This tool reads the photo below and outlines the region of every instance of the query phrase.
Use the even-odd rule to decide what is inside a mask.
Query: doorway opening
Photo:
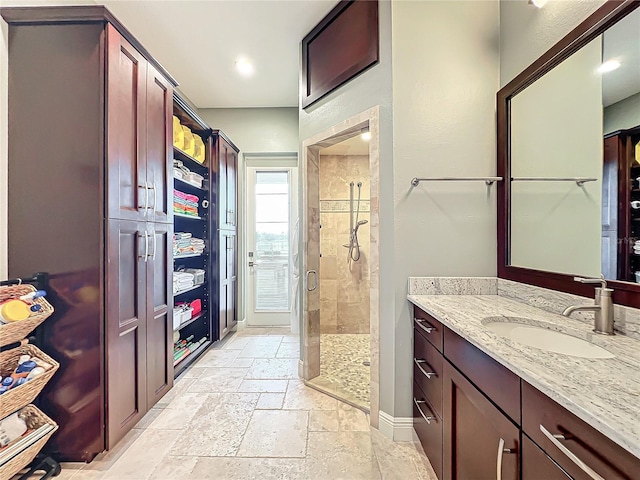
[[[377,427],[379,403],[378,277],[374,273],[378,271],[378,147],[379,137],[378,108],[376,107],[346,121],[325,132],[303,142],[303,178],[304,194],[303,235],[305,250],[303,256],[305,278],[303,301],[303,376],[307,384],[370,413],[371,424]]]

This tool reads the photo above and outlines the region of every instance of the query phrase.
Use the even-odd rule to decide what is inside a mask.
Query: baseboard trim
[[[400,442],[414,442],[418,440],[417,436],[413,428],[413,417],[393,417],[380,409],[379,414],[379,431],[389,439]]]
[[[304,379],[304,364],[303,360],[300,359],[298,362],[298,377]]]
[[[247,322],[246,318],[242,320],[239,320],[237,323],[237,330],[239,331],[245,329],[247,326]]]

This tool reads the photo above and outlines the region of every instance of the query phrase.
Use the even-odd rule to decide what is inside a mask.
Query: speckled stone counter
[[[408,295],[409,300],[516,374],[640,459],[640,341],[621,335],[609,337],[593,333],[589,324],[536,308],[495,294],[465,295]],[[610,359],[587,359],[552,353],[523,345],[500,336],[484,326],[481,320],[493,316],[507,316],[531,319],[537,324],[587,340],[604,348],[617,357]]]

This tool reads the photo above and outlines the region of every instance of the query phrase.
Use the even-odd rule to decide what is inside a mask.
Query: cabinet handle
[[[137,256],[140,258],[144,258],[144,262],[146,263],[148,258],[148,238],[149,234],[146,230],[142,235],[139,231],[138,233],[138,238],[144,238],[145,251],[144,256],[140,255]]]
[[[421,404],[425,404],[428,403],[424,400],[417,400],[414,396],[414,403],[416,406],[420,414],[425,421],[426,423],[430,425],[432,420],[435,420],[435,416],[432,415],[426,416],[420,406]]]
[[[152,184],[150,181],[150,186],[149,188],[152,192],[153,190],[153,204],[150,208],[155,212],[157,200],[156,195],[156,187],[155,180]]]
[[[606,480],[592,469],[583,461],[572,452],[564,445],[559,441],[567,439],[563,434],[552,434],[540,423],[540,430],[550,441],[578,467],[593,480]]]
[[[414,318],[414,320],[420,328],[428,334],[430,334],[437,329],[427,322],[426,320],[422,319]],[[426,327],[422,324],[425,323],[430,326]]]
[[[500,437],[498,444],[497,460],[496,471],[496,480],[502,480],[502,469],[503,455],[506,453],[510,454],[511,453],[515,453],[515,449],[506,448],[504,447],[505,443],[504,439]]]
[[[153,247],[152,249],[151,258],[154,262],[155,259],[157,246],[157,240],[156,236],[155,231],[151,231],[153,232],[150,234],[153,240],[152,243]]]
[[[427,363],[425,359],[418,359],[414,358],[414,362],[421,372],[425,375],[427,379],[431,379],[432,375],[433,376],[437,377],[437,373],[432,371],[431,372],[427,372],[422,366],[423,363],[427,365],[431,371],[432,370],[434,369]]]

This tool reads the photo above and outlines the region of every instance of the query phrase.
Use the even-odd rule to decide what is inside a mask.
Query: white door
[[[247,323],[251,326],[285,326],[290,324],[292,276],[294,266],[291,259],[292,254],[293,218],[296,211],[295,190],[295,168],[270,168],[248,167],[247,172],[247,197],[248,203],[247,228],[248,296]]]

